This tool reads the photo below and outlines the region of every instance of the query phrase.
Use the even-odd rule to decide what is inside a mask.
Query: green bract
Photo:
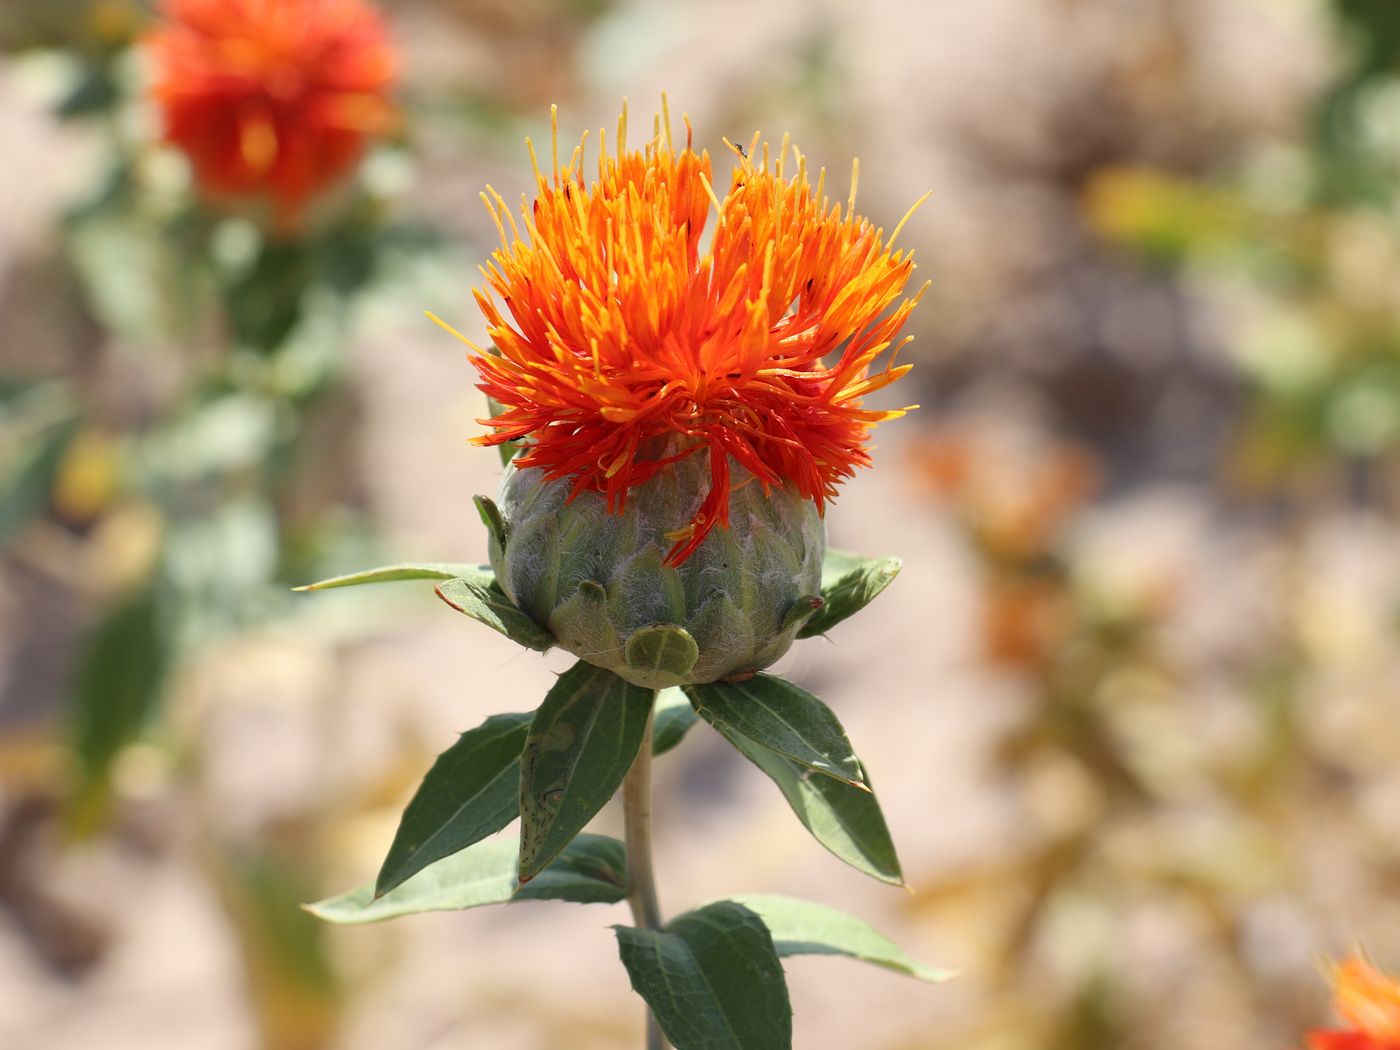
[[[825,541],[824,524],[813,503],[788,487],[766,490],[741,467],[730,461],[734,477],[728,528],[716,527],[688,560],[675,569],[663,563],[677,531],[690,522],[710,485],[709,455],[701,451],[677,462],[629,492],[622,513],[608,513],[604,495],[585,491],[570,502],[571,479],[547,480],[540,469],[507,467],[497,505],[480,499],[483,518],[491,531],[490,558],[498,584],[515,605],[551,633],[556,644],[634,684],[651,689],[710,682],[768,667],[788,650],[802,625],[819,609]]]

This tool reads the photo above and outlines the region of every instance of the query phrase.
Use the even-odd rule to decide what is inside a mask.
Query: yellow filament
[[[723,209],[720,201],[716,195],[708,177],[703,172],[699,172],[699,177],[709,198],[715,209],[720,221],[723,222]]]
[[[559,174],[558,131],[558,105],[551,105],[551,150],[553,175],[557,178]]]
[[[485,353],[485,351],[434,313],[430,311],[425,311],[426,316],[437,325],[478,353]]]
[[[907,222],[927,199],[932,195],[932,191],[928,191],[923,195],[908,209],[891,234],[885,248],[889,249],[893,247],[897,238]]]

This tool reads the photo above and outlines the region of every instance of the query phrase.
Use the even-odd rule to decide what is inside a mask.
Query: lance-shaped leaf
[[[756,913],[733,901],[720,901],[681,915],[658,931],[615,926],[620,954],[634,990],[646,1000],[675,1050],[791,1050],[792,1014],[783,971],[770,933]]]
[[[933,983],[943,982],[957,975],[953,971],[931,967],[911,957],[890,939],[862,920],[822,904],[781,895],[754,894],[735,897],[735,901],[756,913],[769,930],[778,955],[783,957],[808,954],[842,955]]]
[[[611,672],[580,661],[556,681],[533,718],[523,751],[520,787],[521,839],[519,872],[522,882],[534,878],[578,834],[620,786],[640,748],[653,700],[652,692],[624,681]]]
[[[530,649],[543,652],[553,645],[553,637],[500,592],[467,578],[447,580],[436,588],[436,593],[447,604],[456,610],[485,624],[518,644]]]
[[[325,921],[341,924],[364,924],[421,912],[461,910],[519,900],[561,900],[579,903],[614,903],[626,898],[625,848],[622,842],[605,836],[581,834],[533,881],[521,887],[516,877],[518,840],[512,836],[480,842],[428,867],[378,899],[370,882],[351,891],[304,907]]]
[[[367,584],[413,580],[432,579],[439,580],[466,579],[489,588],[494,582],[494,575],[490,567],[485,565],[438,563],[401,563],[342,575],[294,588],[298,592],[316,591]]]
[[[659,691],[656,698],[653,731],[653,755],[659,755],[677,746],[699,718],[683,690],[677,686]]]
[[[87,636],[74,675],[69,744],[79,764],[79,789],[72,803],[71,819],[79,832],[90,831],[106,814],[113,763],[124,747],[134,742],[159,711],[167,676],[176,656],[172,619],[158,589],[148,588],[114,608]]]
[[[697,713],[732,741],[738,738],[822,774],[859,787],[865,787],[863,770],[837,717],[822,701],[799,687],[774,676],[761,674],[742,682],[719,682],[684,687]]]
[[[434,762],[405,811],[375,884],[377,895],[384,895],[428,866],[499,831],[517,817],[519,810],[520,759],[532,718],[532,714],[504,714],[491,716],[480,726],[465,733]]]
[[[868,558],[851,552],[830,549],[826,552],[822,572],[822,596],[825,602],[798,631],[797,638],[807,638],[823,634],[867,605],[889,585],[901,569],[903,561],[897,557]]]
[[[840,859],[879,880],[903,886],[902,872],[890,834],[873,791],[853,786],[817,773],[739,736],[729,736],[730,742],[777,784],[798,818],[819,842]]]

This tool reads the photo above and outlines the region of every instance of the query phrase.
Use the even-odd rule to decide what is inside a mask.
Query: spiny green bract
[[[507,467],[500,491],[499,517],[490,501],[480,501],[491,532],[490,560],[500,586],[516,605],[552,633],[558,644],[588,662],[611,670],[628,681],[647,688],[706,682],[767,667],[787,651],[802,623],[818,608],[826,531],[815,506],[788,486],[768,491],[731,460],[734,475],[729,528],[716,528],[678,569],[662,564],[674,541],[666,536],[690,521],[704,497],[710,479],[708,456],[702,450],[668,467],[629,493],[624,512],[608,514],[602,494],[585,491],[570,503],[571,479],[545,480],[542,470]]]

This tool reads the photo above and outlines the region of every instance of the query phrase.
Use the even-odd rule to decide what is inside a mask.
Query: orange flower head
[[[572,478],[572,492],[601,491],[610,511],[620,511],[631,491],[670,464],[705,450],[708,454],[708,492],[691,521],[678,524],[666,562],[682,564],[717,524],[728,526],[732,460],[767,491],[788,484],[822,511],[840,482],[871,461],[866,445],[871,427],[905,411],[865,409],[861,399],[904,375],[911,366],[894,364],[896,336],[918,298],[901,298],[914,264],[908,253],[893,250],[899,227],[888,237],[854,213],[855,176],[845,208],[826,199],[824,171],[812,186],[803,156],[792,148],[795,173],[785,175],[786,136],[774,159],[757,135],[747,150],[732,146],[738,161],[722,200],[712,187],[710,154],[694,152],[689,121],[684,149],[673,145],[668,112],[641,151],[627,149],[625,107],[612,155],[600,141],[597,177],[590,183],[583,172],[586,135],[566,165],[560,165],[556,116],[552,167],[544,174],[536,163],[536,198],[517,221],[498,193],[483,194],[503,239],[476,294],[496,351],[473,353],[481,389],[502,406],[479,445],[525,439],[516,466],[541,468],[549,479]],[[708,246],[703,237],[712,207],[718,217]]]
[[[1400,981],[1378,970],[1362,957],[1352,957],[1336,968],[1334,1007],[1349,1027],[1341,1030],[1316,1030],[1308,1034],[1308,1050],[1400,1050]]]
[[[386,130],[393,116],[388,94],[396,62],[377,12],[361,0],[165,0],[163,21],[147,41],[155,68],[154,98],[163,115],[165,139],[189,156],[199,185],[212,196],[268,198],[281,225],[294,224],[307,200],[349,172],[359,159],[369,138]]]

